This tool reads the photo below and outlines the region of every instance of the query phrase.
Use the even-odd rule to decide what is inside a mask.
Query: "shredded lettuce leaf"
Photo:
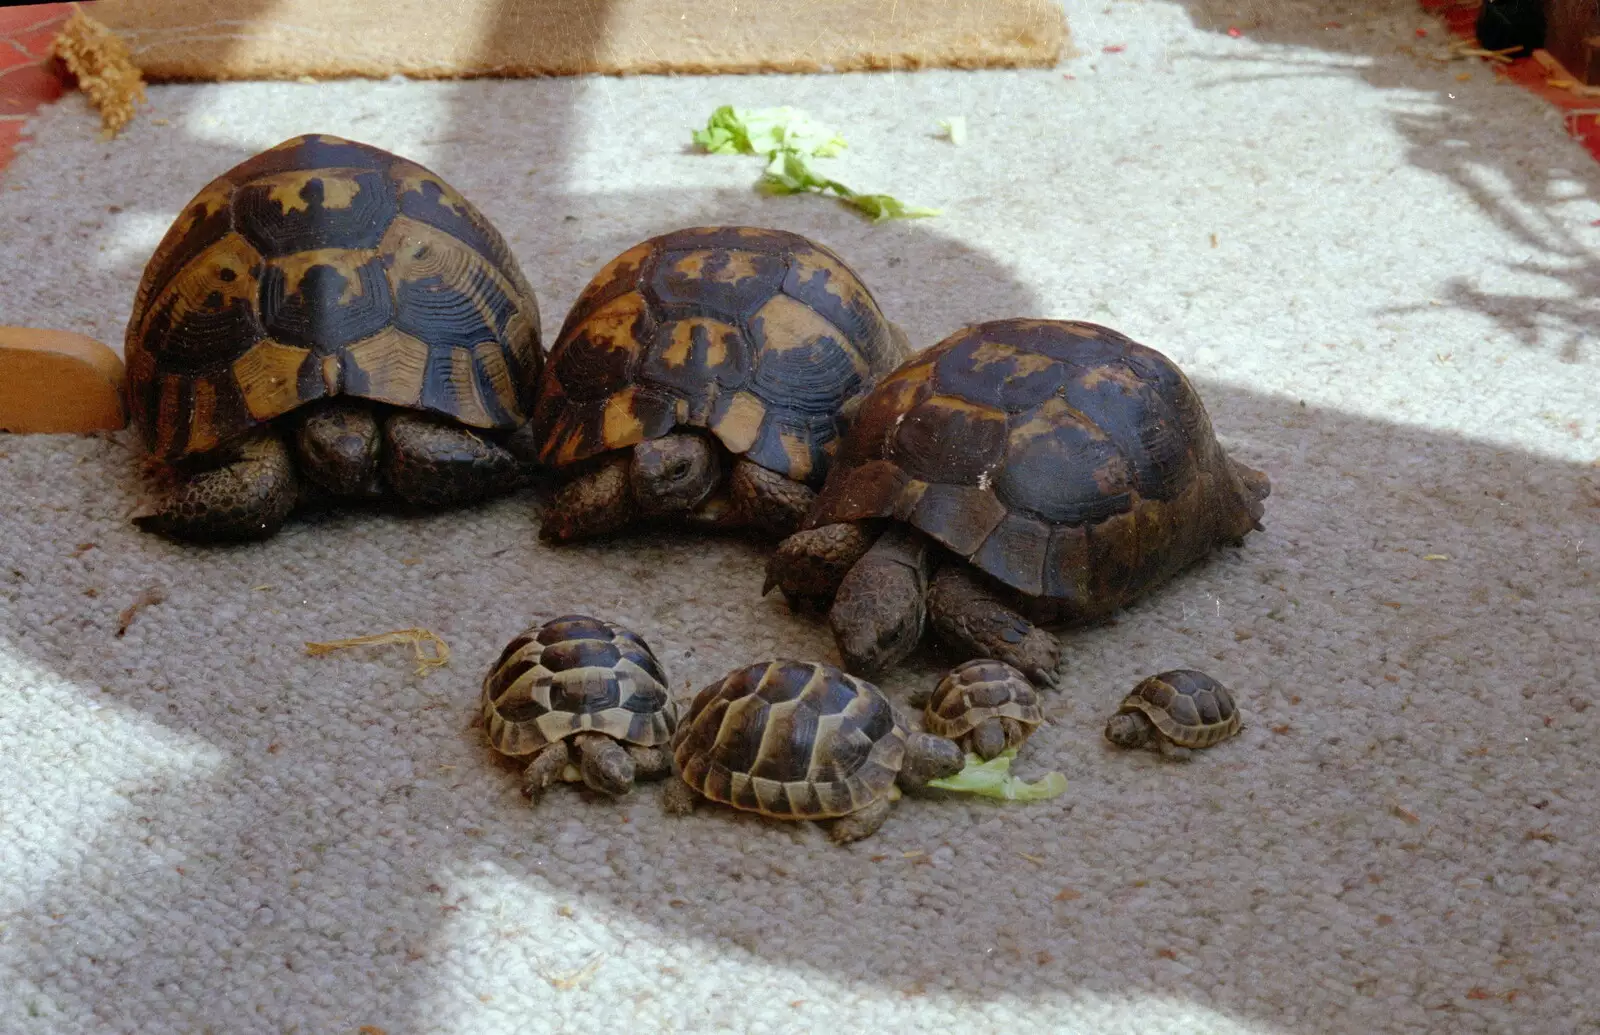
[[[694,142],[708,153],[762,155],[769,161],[756,187],[764,192],[776,195],[810,192],[831,193],[871,218],[876,223],[895,218],[920,218],[939,215],[939,210],[908,204],[888,194],[861,194],[823,173],[812,164],[812,159],[836,157],[847,145],[843,137],[812,119],[808,114],[789,107],[742,109],[723,104],[713,112],[704,129],[693,131]]]
[[[955,776],[930,780],[928,786],[939,789],[1016,801],[1039,801],[1057,797],[1067,791],[1067,783],[1062,773],[1053,771],[1038,781],[1028,783],[1011,774],[1010,769],[1018,750],[1011,747],[986,763],[975,754],[968,754],[965,767]]]
[[[965,116],[953,116],[946,119],[940,119],[939,125],[943,133],[953,145],[960,146],[966,142],[967,136],[967,128]]]

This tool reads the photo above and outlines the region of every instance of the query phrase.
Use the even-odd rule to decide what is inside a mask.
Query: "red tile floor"
[[[52,38],[73,9],[67,2],[0,8],[0,171],[8,164],[22,135],[24,123],[31,113],[62,95],[68,85],[47,55]],[[1496,74],[1540,95],[1567,112],[1567,129],[1600,161],[1600,97],[1586,97],[1547,85],[1548,71],[1536,61],[1528,57],[1496,68]],[[1422,10],[1443,20],[1455,36],[1471,38],[1478,7],[1472,0],[1418,0]]]

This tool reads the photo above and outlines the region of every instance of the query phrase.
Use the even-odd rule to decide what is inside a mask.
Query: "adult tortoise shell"
[[[1217,441],[1201,399],[1183,373],[1165,356],[1109,328],[1078,321],[1007,319],[969,326],[900,366],[864,399],[846,443],[801,531],[780,544],[770,563],[768,582],[802,607],[831,603],[830,620],[849,669],[870,675],[896,662],[915,646],[927,616],[938,636],[970,655],[1013,664],[1036,682],[1053,681],[1060,646],[1032,623],[1081,623],[1104,617],[1197,561],[1218,544],[1239,541],[1259,524],[1268,477],[1230,459]]]
[[[502,442],[529,419],[543,359],[536,297],[500,234],[476,208],[431,170],[378,148],[329,135],[294,137],[233,167],[202,189],[177,218],[146,265],[126,330],[127,389],[132,419],[153,459],[184,478],[176,494],[141,522],[145,527],[192,539],[269,535],[298,501],[297,473],[332,495],[397,497],[424,506],[460,503],[504,490],[513,461]]]
[[[678,720],[678,710],[659,662],[642,636],[620,624],[581,614],[567,614],[528,629],[507,644],[482,681],[481,707],[488,740],[498,753],[525,762],[523,791],[535,803],[554,781],[583,782],[594,790],[614,796],[625,794],[639,780],[664,778],[672,771],[667,749]]]
[[[949,740],[909,731],[879,688],[825,663],[776,660],[746,665],[701,690],[682,719],[672,743],[677,779],[669,784],[665,805],[670,812],[688,812],[699,797],[776,819],[828,821],[829,836],[840,844],[867,836],[881,826],[900,787],[912,787],[959,772],[965,763],[961,750]]]
[[[870,290],[836,253],[795,233],[746,225],[683,228],[651,238],[622,252],[594,276],[565,318],[542,377],[533,422],[542,462],[561,471],[566,484],[549,506],[541,529],[546,540],[566,541],[618,531],[643,518],[668,518],[705,526],[750,528],[779,537],[795,529],[826,473],[851,412],[877,380],[907,355],[906,337],[885,318]]]

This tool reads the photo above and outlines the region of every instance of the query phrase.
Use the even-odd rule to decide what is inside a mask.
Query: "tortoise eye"
[[[665,471],[667,477],[674,480],[682,477],[688,473],[689,465],[687,461],[682,459],[677,459],[668,464]]]
[[[431,248],[428,244],[424,243],[418,245],[414,251],[414,258],[420,260],[428,258],[431,254]]]

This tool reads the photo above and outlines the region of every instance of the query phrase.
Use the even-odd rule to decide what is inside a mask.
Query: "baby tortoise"
[[[931,693],[914,694],[910,703],[924,709],[924,729],[936,736],[953,740],[964,750],[988,761],[1010,748],[1019,747],[1044,720],[1036,689],[1020,671],[1004,662],[977,658],[957,666],[944,676]]]
[[[743,225],[686,228],[649,239],[616,257],[594,277],[571,309],[555,341],[542,377],[533,421],[540,460],[564,482],[546,510],[540,533],[547,541],[563,542],[616,532],[646,520],[667,520],[705,527],[746,529],[776,539],[797,529],[827,471],[850,414],[879,377],[899,363],[909,351],[904,335],[888,322],[865,285],[834,252],[797,234]]]
[[[627,794],[637,780],[661,780],[672,772],[668,744],[677,725],[677,708],[656,658],[642,638],[619,624],[572,613],[527,630],[508,644],[483,681],[482,710],[489,742],[501,754],[526,761],[523,792],[536,804],[546,789],[557,780],[582,783],[611,797]]]
[[[664,805],[670,813],[688,813],[700,797],[777,819],[827,821],[828,836],[838,844],[865,838],[880,827],[901,790],[960,773],[966,763],[962,750],[952,741],[908,729],[878,687],[827,664],[778,660],[746,665],[699,691],[672,742],[677,776],[667,786]]]
[[[1238,543],[1259,524],[1270,483],[1265,475],[1230,459],[1216,440],[1205,407],[1184,374],[1163,355],[1103,326],[1075,321],[1008,319],[968,326],[885,377],[864,401],[804,528],[782,542],[769,562],[766,591],[776,586],[800,609],[829,608],[829,621],[847,668],[870,676],[888,668],[914,650],[928,624],[949,647],[965,655],[1005,660],[1037,684],[1053,683],[1060,660],[1059,643],[1034,623],[1080,624],[1101,619],[1195,563],[1221,543]]]
[[[264,538],[274,534],[298,503],[309,497],[392,498],[417,506],[448,508],[507,492],[525,480],[518,453],[532,450],[513,436],[527,425],[543,360],[537,299],[500,234],[467,200],[430,170],[380,149],[330,136],[296,136],[236,166],[205,187],[185,208],[150,258],[137,291],[125,337],[128,408],[156,472],[176,487],[134,520],[146,530],[192,541]]]
[[[1143,680],[1127,696],[1107,724],[1104,735],[1114,745],[1124,748],[1151,748],[1173,757],[1185,757],[1191,749],[1207,748],[1237,734],[1241,728],[1241,717],[1229,690],[1209,675],[1197,670],[1179,669],[1161,673]]]

